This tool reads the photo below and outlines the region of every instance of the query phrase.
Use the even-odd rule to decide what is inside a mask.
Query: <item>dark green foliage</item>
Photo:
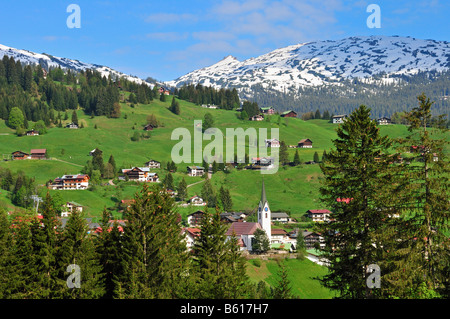
[[[187,184],[184,178],[184,176],[181,181],[179,183],[177,189],[177,196],[179,200],[183,201],[186,199],[187,195]]]
[[[254,234],[254,237],[252,241],[252,251],[259,254],[267,252],[270,248],[270,242],[268,237],[266,233],[263,229],[257,229]]]
[[[229,189],[225,188],[222,185],[219,191],[219,197],[224,211],[231,211],[232,209],[233,204],[231,195],[230,194]]]
[[[194,270],[197,281],[194,289],[192,293],[193,298],[206,299],[230,299],[242,298],[246,296],[248,288],[248,278],[245,273],[245,261],[240,252],[237,243],[237,238],[233,236],[227,241],[226,231],[227,227],[221,220],[219,212],[217,208],[214,214],[210,214],[207,209],[201,223],[201,229],[200,236],[195,239],[193,252],[194,252]]]
[[[201,193],[201,196],[206,203],[207,201],[207,206],[210,207],[216,207],[217,203],[217,197],[216,192],[212,184],[211,183],[210,179],[206,179],[206,180],[203,185]]]
[[[288,277],[288,273],[285,265],[283,261],[279,261],[278,263],[279,269],[278,273],[280,278],[277,283],[274,289],[273,290],[272,295],[274,299],[292,299],[293,297],[292,293],[292,289],[290,281]]]
[[[199,84],[195,85],[189,84],[191,85],[186,85],[180,88],[176,89],[175,95],[178,95],[178,98],[184,100],[194,103],[198,105],[215,105],[222,109],[231,110],[239,107],[240,103],[239,97],[236,89],[223,89],[217,90],[211,87],[206,87]]]
[[[213,127],[214,125],[214,119],[210,113],[206,113],[204,116],[202,127],[204,132],[208,129]]]
[[[301,164],[301,161],[299,155],[298,150],[296,150],[293,161],[294,166],[297,166]]]
[[[393,241],[388,238],[392,230],[393,218],[388,217],[394,212],[398,204],[391,192],[396,179],[391,158],[387,152],[393,142],[387,137],[381,137],[375,121],[370,119],[370,110],[362,105],[350,115],[349,119],[337,128],[338,138],[333,141],[335,148],[328,153],[326,162],[321,163],[321,168],[325,178],[323,185],[320,190],[322,200],[333,212],[330,217],[333,221],[318,226],[318,231],[322,233],[325,241],[324,256],[330,263],[329,272],[321,281],[324,286],[337,291],[342,298],[372,298],[381,294],[380,289],[374,290],[369,289],[366,284],[366,270],[369,265],[376,263],[381,267],[382,275],[389,271],[386,262],[389,248]]]
[[[288,151],[288,148],[285,142],[284,141],[280,141],[279,159],[280,164],[283,165],[287,165],[290,163]]]

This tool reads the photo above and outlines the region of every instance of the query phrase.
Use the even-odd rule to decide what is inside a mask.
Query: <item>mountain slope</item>
[[[294,45],[279,49],[255,58],[251,58],[241,62],[230,56],[211,66],[194,71],[172,81],[166,82],[168,86],[178,87],[190,83],[216,87],[236,87],[240,93],[241,97],[252,98],[252,86],[259,86],[265,89],[290,94],[297,96],[299,89],[309,87],[320,87],[326,85],[341,85],[343,80],[362,79],[366,81],[379,81],[384,84],[397,83],[399,76],[416,74],[420,71],[444,71],[450,69],[450,43],[446,41],[422,40],[408,37],[386,36],[372,36],[368,37],[352,37],[336,41],[320,41]],[[373,76],[381,74],[386,74],[380,78]]]
[[[108,77],[110,75],[114,78],[119,78],[123,77],[130,81],[135,82],[139,84],[148,82],[135,76],[128,75],[113,69],[109,67],[95,64],[85,63],[78,60],[74,60],[66,58],[56,57],[45,53],[41,54],[35,53],[30,51],[17,49],[0,44],[0,60],[6,55],[13,58],[17,61],[20,61],[24,64],[28,64],[35,65],[40,64],[44,69],[55,68],[59,66],[64,69],[70,69],[78,72],[84,70],[90,69],[98,71],[104,76]]]

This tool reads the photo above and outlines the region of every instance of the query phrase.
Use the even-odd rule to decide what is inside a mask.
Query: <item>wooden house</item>
[[[271,115],[275,113],[275,109],[274,111],[273,107],[261,107],[260,110],[261,113]]]
[[[39,132],[35,130],[29,130],[31,131],[27,131],[26,134],[28,136],[39,136]]]
[[[378,119],[377,120],[378,125],[387,125],[391,124],[391,119],[387,117],[382,117]]]
[[[289,110],[290,111],[286,111],[282,113],[281,112],[281,117],[291,117],[295,118],[297,117],[297,113],[295,111]]]
[[[152,131],[155,127],[155,126],[151,124],[148,124],[144,126],[144,131]]]
[[[206,206],[206,202],[200,197],[196,195],[196,196],[191,197],[188,201],[192,206]]]
[[[266,147],[271,147],[269,148],[276,147],[280,147],[280,141],[277,139],[266,139],[265,142]]]
[[[65,175],[60,178],[56,178],[53,182],[49,187],[50,189],[57,190],[84,190],[88,188],[89,187],[89,183],[90,177],[87,175]]]
[[[196,166],[189,166],[187,167],[188,175],[191,176],[203,176],[205,173],[205,169],[204,167]]]
[[[312,146],[313,142],[309,139],[303,139],[299,141],[297,147],[300,148],[312,148]]]
[[[23,160],[28,159],[30,158],[30,154],[20,151],[16,151],[11,154],[12,161],[13,160]]]
[[[329,217],[331,213],[329,210],[325,209],[320,209],[318,210],[308,210],[307,213],[309,218],[312,218],[312,221],[315,222],[324,222],[329,221]]]
[[[205,214],[203,211],[199,210],[195,212],[188,215],[187,217],[187,221],[188,225],[193,226],[195,226],[200,225],[201,221]]]
[[[303,239],[307,250],[316,248],[317,244],[320,248],[324,248],[325,246],[324,240],[320,233],[312,232],[306,230],[302,232]]]
[[[75,212],[82,213],[83,211],[83,205],[79,204],[75,202],[68,202],[64,205],[63,206],[63,210],[61,214],[61,217],[68,217],[71,213]]]
[[[144,164],[146,166],[144,167],[155,168],[159,168],[161,167],[161,163],[155,160],[151,160],[149,161]]]
[[[188,250],[192,249],[192,248],[197,237],[201,236],[200,235],[201,230],[199,228],[185,227],[183,228],[182,229],[182,234],[186,235],[185,236],[185,238],[186,246]]]
[[[159,178],[157,174],[155,173],[150,173],[150,168],[148,167],[134,167],[130,169],[122,169],[122,173],[127,176],[129,180],[143,182],[159,182]]]
[[[332,116],[332,120],[333,124],[340,124],[344,122],[344,121],[347,117],[347,115],[334,115],[336,116]]]
[[[291,219],[289,215],[287,213],[283,212],[271,212],[271,220],[272,222],[287,223],[291,221]]]
[[[79,125],[75,123],[74,124],[73,122],[68,124],[64,127],[71,129],[79,129]]]
[[[254,115],[254,116],[249,118],[250,121],[262,121],[264,120],[264,116],[260,115]]]
[[[31,159],[46,159],[47,157],[47,150],[45,149],[33,149],[30,151],[30,155]]]
[[[160,87],[159,89],[159,93],[161,94],[170,95],[170,90],[168,90],[168,89],[164,87]]]

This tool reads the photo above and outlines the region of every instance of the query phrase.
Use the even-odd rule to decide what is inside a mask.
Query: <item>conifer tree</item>
[[[301,161],[299,155],[298,150],[296,150],[293,161],[294,166],[297,166],[301,164]]]
[[[186,247],[177,221],[178,215],[175,210],[174,201],[169,194],[164,192],[160,195],[160,189],[156,187],[151,190],[145,184],[141,191],[135,195],[135,201],[128,210],[128,222],[124,225],[123,244],[125,267],[125,275],[120,284],[121,294],[126,297],[137,298],[135,296],[149,298],[177,298],[185,293],[188,281],[189,263]]]
[[[423,94],[417,97],[419,105],[406,114],[405,118],[409,124],[408,129],[410,133],[405,139],[398,139],[400,149],[408,153],[402,165],[403,174],[396,193],[404,205],[397,229],[402,236],[395,236],[398,247],[395,258],[397,266],[389,277],[394,294],[399,297],[408,298],[412,295],[421,296],[426,296],[425,289],[430,293],[444,290],[449,283],[446,268],[450,259],[450,246],[448,238],[450,204],[448,190],[450,186],[449,179],[450,166],[445,150],[446,142],[445,135],[449,133],[443,116],[439,116],[432,121],[432,109],[433,102]]]
[[[72,113],[72,123],[76,124],[77,125],[79,124],[78,119],[77,113],[75,109]]]
[[[329,272],[320,282],[330,289],[339,291],[340,298],[372,298],[381,294],[380,289],[372,290],[366,285],[367,270],[371,264],[378,264],[381,268],[382,275],[387,272],[387,251],[392,243],[392,239],[386,240],[386,234],[392,231],[392,224],[393,218],[390,217],[397,208],[392,193],[392,189],[396,183],[396,177],[391,169],[392,165],[390,157],[387,152],[393,143],[387,136],[381,136],[375,121],[370,119],[370,109],[362,105],[353,112],[346,121],[337,128],[338,138],[333,141],[335,149],[331,150],[327,156],[327,161],[320,165],[325,178],[320,189],[321,199],[332,211],[330,222],[319,225],[318,230],[324,237],[325,245],[323,256],[329,263]]]
[[[178,195],[177,195],[180,200],[183,201],[186,199],[187,195],[187,184],[184,177],[183,177],[181,181],[180,181],[178,185],[177,190]]]
[[[285,165],[289,164],[290,161],[289,160],[288,148],[285,142],[283,141],[280,142],[279,160],[279,161],[281,165]]]
[[[285,265],[283,261],[279,261],[278,264],[279,269],[278,271],[279,279],[274,289],[272,294],[274,299],[292,299],[293,297],[292,292],[292,288],[291,283],[288,277],[288,273]]]
[[[257,229],[254,234],[254,237],[252,243],[252,251],[256,252],[257,253],[263,253],[267,252],[270,248],[270,241],[266,233],[263,229]]]

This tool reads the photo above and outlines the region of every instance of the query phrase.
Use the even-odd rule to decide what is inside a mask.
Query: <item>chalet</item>
[[[273,107],[263,107],[259,109],[261,110],[260,111],[261,113],[271,115],[275,113],[275,109],[274,111]]]
[[[332,123],[335,124],[339,124],[344,122],[344,121],[347,117],[347,115],[334,115],[336,116],[332,116]]]
[[[83,211],[83,207],[82,205],[75,202],[68,202],[64,205],[63,206],[63,210],[61,214],[61,217],[68,217],[71,213],[75,212],[82,213]]]
[[[271,243],[274,244],[278,243],[282,243],[286,242],[287,235],[288,235],[286,231],[283,229],[276,229],[272,228],[271,231]]]
[[[306,249],[315,249],[317,245],[321,248],[324,248],[325,246],[324,240],[320,233],[312,232],[306,230],[302,232],[302,234],[303,238]]]
[[[331,213],[329,210],[325,209],[322,209],[318,210],[308,210],[307,213],[309,218],[312,218],[313,222],[322,222],[329,221],[329,217]]]
[[[226,223],[243,222],[246,217],[246,215],[242,213],[230,212],[225,212],[220,214],[220,218],[222,222]]]
[[[295,111],[289,110],[290,111],[286,111],[282,113],[281,112],[281,117],[291,117],[295,118],[297,117],[297,113]]]
[[[190,250],[193,246],[196,238],[200,236],[200,234],[201,230],[198,228],[184,227],[182,230],[182,234],[186,235],[185,236],[185,240],[187,249]]]
[[[155,168],[160,168],[161,164],[160,162],[153,160],[151,160],[149,161],[144,164],[146,166],[144,167]]]
[[[249,118],[250,121],[262,121],[264,120],[264,116],[260,115],[254,115],[254,116]]]
[[[164,87],[160,87],[159,89],[159,93],[161,94],[170,95],[170,90],[168,90],[168,89]]]
[[[122,169],[122,173],[126,176],[127,176],[129,180],[143,182],[159,182],[159,178],[157,174],[155,173],[150,173],[150,168],[148,167],[133,167],[135,168],[127,169]]]
[[[265,142],[266,147],[280,147],[280,141],[277,139],[266,139]]]
[[[27,131],[26,134],[28,136],[39,136],[39,132],[35,130],[29,130],[31,131]]]
[[[189,166],[187,167],[188,175],[191,176],[203,176],[205,173],[205,169],[204,167],[196,166]]]
[[[269,169],[273,167],[274,163],[274,158],[270,157],[258,157],[256,158],[251,158],[251,168],[254,169]]]
[[[201,107],[211,109],[218,109],[218,106],[214,105],[206,104],[202,104]]]
[[[50,189],[57,190],[84,190],[88,188],[89,187],[89,183],[90,177],[87,175],[65,175],[60,178],[56,178],[53,182],[49,187]]]
[[[287,223],[291,221],[291,219],[289,215],[287,213],[283,212],[272,212],[271,215],[271,221],[274,222]]]
[[[145,125],[143,130],[146,131],[151,131],[155,128],[156,128],[155,126],[151,124],[146,124],[148,125]]]
[[[79,125],[75,123],[74,124],[73,122],[68,124],[64,127],[71,129],[79,129]]]
[[[193,206],[206,206],[206,202],[200,197],[198,196],[194,196],[192,197],[187,201]]]
[[[199,225],[201,222],[201,221],[205,214],[203,211],[199,210],[195,212],[188,215],[187,217],[187,221],[188,225],[193,226]]]
[[[297,147],[300,148],[312,148],[312,146],[313,142],[309,139],[303,139],[299,141]]]
[[[23,160],[28,159],[30,158],[30,154],[24,153],[26,152],[18,151],[14,151],[11,156],[12,160]]]
[[[30,151],[30,155],[31,159],[46,159],[47,157],[47,150],[45,149],[33,149]]]
[[[386,117],[382,117],[377,120],[378,125],[387,125],[391,124],[391,119]]]

